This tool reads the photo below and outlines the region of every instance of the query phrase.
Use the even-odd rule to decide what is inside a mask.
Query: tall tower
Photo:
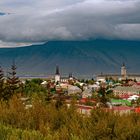
[[[59,66],[56,66],[56,68],[55,79],[55,83],[60,82],[60,77]]]
[[[121,75],[123,79],[126,79],[127,73],[125,64],[124,62],[121,68]]]
[[[73,80],[73,76],[72,73],[69,73],[69,80]]]

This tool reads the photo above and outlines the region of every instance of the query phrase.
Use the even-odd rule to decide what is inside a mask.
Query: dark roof
[[[122,67],[125,67],[125,63],[123,61]]]

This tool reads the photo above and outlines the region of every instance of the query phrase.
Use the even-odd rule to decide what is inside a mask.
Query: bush
[[[9,102],[1,101],[0,104],[0,140],[13,140],[11,139],[17,140],[21,139],[22,140],[52,140],[94,140],[127,140],[125,139],[131,140],[131,139],[135,140],[140,139],[140,115],[135,113],[120,115],[112,112],[108,112],[104,110],[97,109],[92,111],[90,116],[86,116],[78,113],[76,107],[73,102],[69,109],[64,103],[58,110],[56,107],[54,102],[46,103],[42,97],[38,96],[34,96],[32,100],[32,108],[26,109],[24,104],[19,100],[19,97],[14,96]]]

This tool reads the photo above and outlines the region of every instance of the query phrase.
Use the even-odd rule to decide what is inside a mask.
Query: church
[[[55,83],[69,83],[67,82],[77,80],[71,75],[73,74],[69,74],[69,76],[67,77],[61,77],[59,69],[59,66],[56,66],[56,70],[55,77],[54,76]]]
[[[115,80],[123,80],[130,79],[135,80],[139,82],[140,82],[140,74],[129,74],[128,75],[127,70],[125,65],[124,62],[121,68],[121,73],[119,74],[101,74],[96,77],[96,80],[99,81],[105,81],[107,79],[111,78]]]

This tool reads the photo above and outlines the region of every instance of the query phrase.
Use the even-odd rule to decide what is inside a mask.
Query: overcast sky
[[[84,40],[101,38],[108,39],[115,39],[136,40],[140,40],[140,0],[0,0],[0,43],[0,47],[7,47],[27,45],[38,42],[45,42],[49,40]],[[1,14],[1,13],[5,13],[5,15]]]

